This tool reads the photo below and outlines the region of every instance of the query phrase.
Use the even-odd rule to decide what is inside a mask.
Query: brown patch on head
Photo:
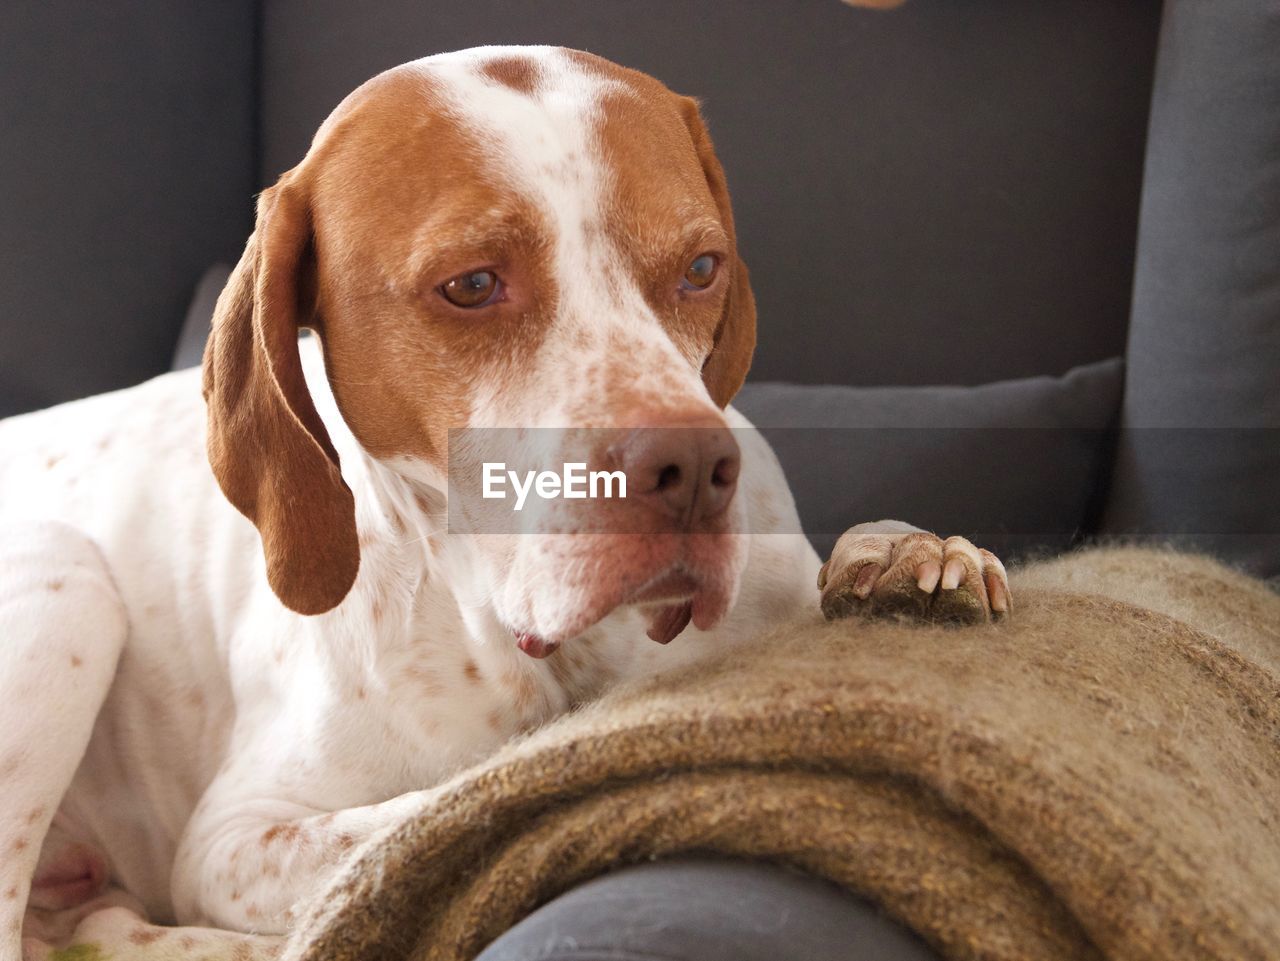
[[[531,94],[537,89],[539,77],[539,66],[532,58],[515,55],[494,57],[487,61],[480,70],[481,74],[488,79],[524,94]]]
[[[746,268],[737,252],[734,222],[725,178],[695,100],[674,94],[656,79],[587,54],[571,52],[581,66],[617,81],[622,89],[603,96],[598,139],[615,193],[603,203],[604,229],[622,255],[639,288],[676,343],[695,345],[704,361],[703,378],[712,399],[723,408],[744,381],[755,344],[755,311]],[[690,262],[708,252],[721,261],[716,281],[703,292],[679,294],[679,282]]]
[[[437,90],[439,83],[430,65],[410,64],[375,77],[348,97],[318,133],[311,152],[289,177],[306,186],[314,241],[315,326],[323,342],[331,387],[347,424],[366,450],[378,458],[406,456],[444,467],[449,428],[469,425],[479,392],[488,384],[507,380],[539,346],[553,316],[556,293],[550,262],[553,238],[538,205],[522,191],[502,159]],[[448,303],[439,288],[454,276],[485,268],[494,269],[507,287],[507,299],[469,310]],[[521,72],[511,64],[493,69],[517,83]]]

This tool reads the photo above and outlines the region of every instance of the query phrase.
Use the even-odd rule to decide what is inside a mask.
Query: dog
[[[798,617],[897,614],[983,622],[1011,611],[1003,564],[971,543],[888,521],[853,526],[823,565],[801,533],[784,475],[769,448],[728,404],[745,379],[757,336],[748,270],[738,255],[727,187],[697,105],[647,76],[577,50],[495,46],[425,58],[382,73],[350,94],[320,127],[304,160],[258,198],[256,227],[219,301],[201,373],[189,372],[0,422],[0,958],[61,942],[94,911],[244,932],[281,932],[355,844],[414,809],[421,791],[620,680],[675,668]],[[535,433],[559,460],[618,471],[631,486],[625,498],[549,505],[524,526],[488,527],[482,500],[449,497],[451,440],[460,428],[491,437],[514,427],[513,452]]]

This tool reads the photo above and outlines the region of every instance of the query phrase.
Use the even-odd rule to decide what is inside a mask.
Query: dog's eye
[[[715,278],[718,266],[718,259],[713,254],[702,254],[691,262],[685,272],[681,286],[687,290],[700,290],[709,286]]]
[[[448,280],[439,288],[441,293],[450,303],[463,308],[472,308],[484,306],[499,298],[502,288],[501,281],[492,270],[478,270],[459,275]]]

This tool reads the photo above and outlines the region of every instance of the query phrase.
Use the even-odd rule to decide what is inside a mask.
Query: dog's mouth
[[[641,588],[628,602],[643,608],[648,621],[647,636],[656,642],[665,645],[675,639],[692,621],[695,600],[698,596],[701,585],[696,577],[681,567],[677,567],[657,577],[649,584]]]
[[[565,626],[563,633],[550,637],[527,631],[516,631],[517,646],[527,655],[537,658],[545,658],[556,652],[563,641],[584,631],[617,609],[629,607],[639,610],[647,622],[646,634],[651,640],[664,645],[670,643],[691,624],[701,630],[711,629],[725,615],[731,602],[732,589],[726,583],[726,579],[715,572],[705,572],[680,560],[673,563],[637,586],[622,587]]]

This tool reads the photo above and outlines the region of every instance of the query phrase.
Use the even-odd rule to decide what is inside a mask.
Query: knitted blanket
[[[983,628],[945,629],[855,621],[792,627],[702,668],[619,690],[525,738],[440,788],[416,815],[366,844],[306,913],[282,950],[287,961],[466,960],[540,903],[619,864],[697,851],[772,860],[824,877],[876,903],[951,959],[1259,959],[1280,957],[1280,594],[1203,558],[1110,548],[1027,568],[1013,580],[1018,610],[1010,623]]]

